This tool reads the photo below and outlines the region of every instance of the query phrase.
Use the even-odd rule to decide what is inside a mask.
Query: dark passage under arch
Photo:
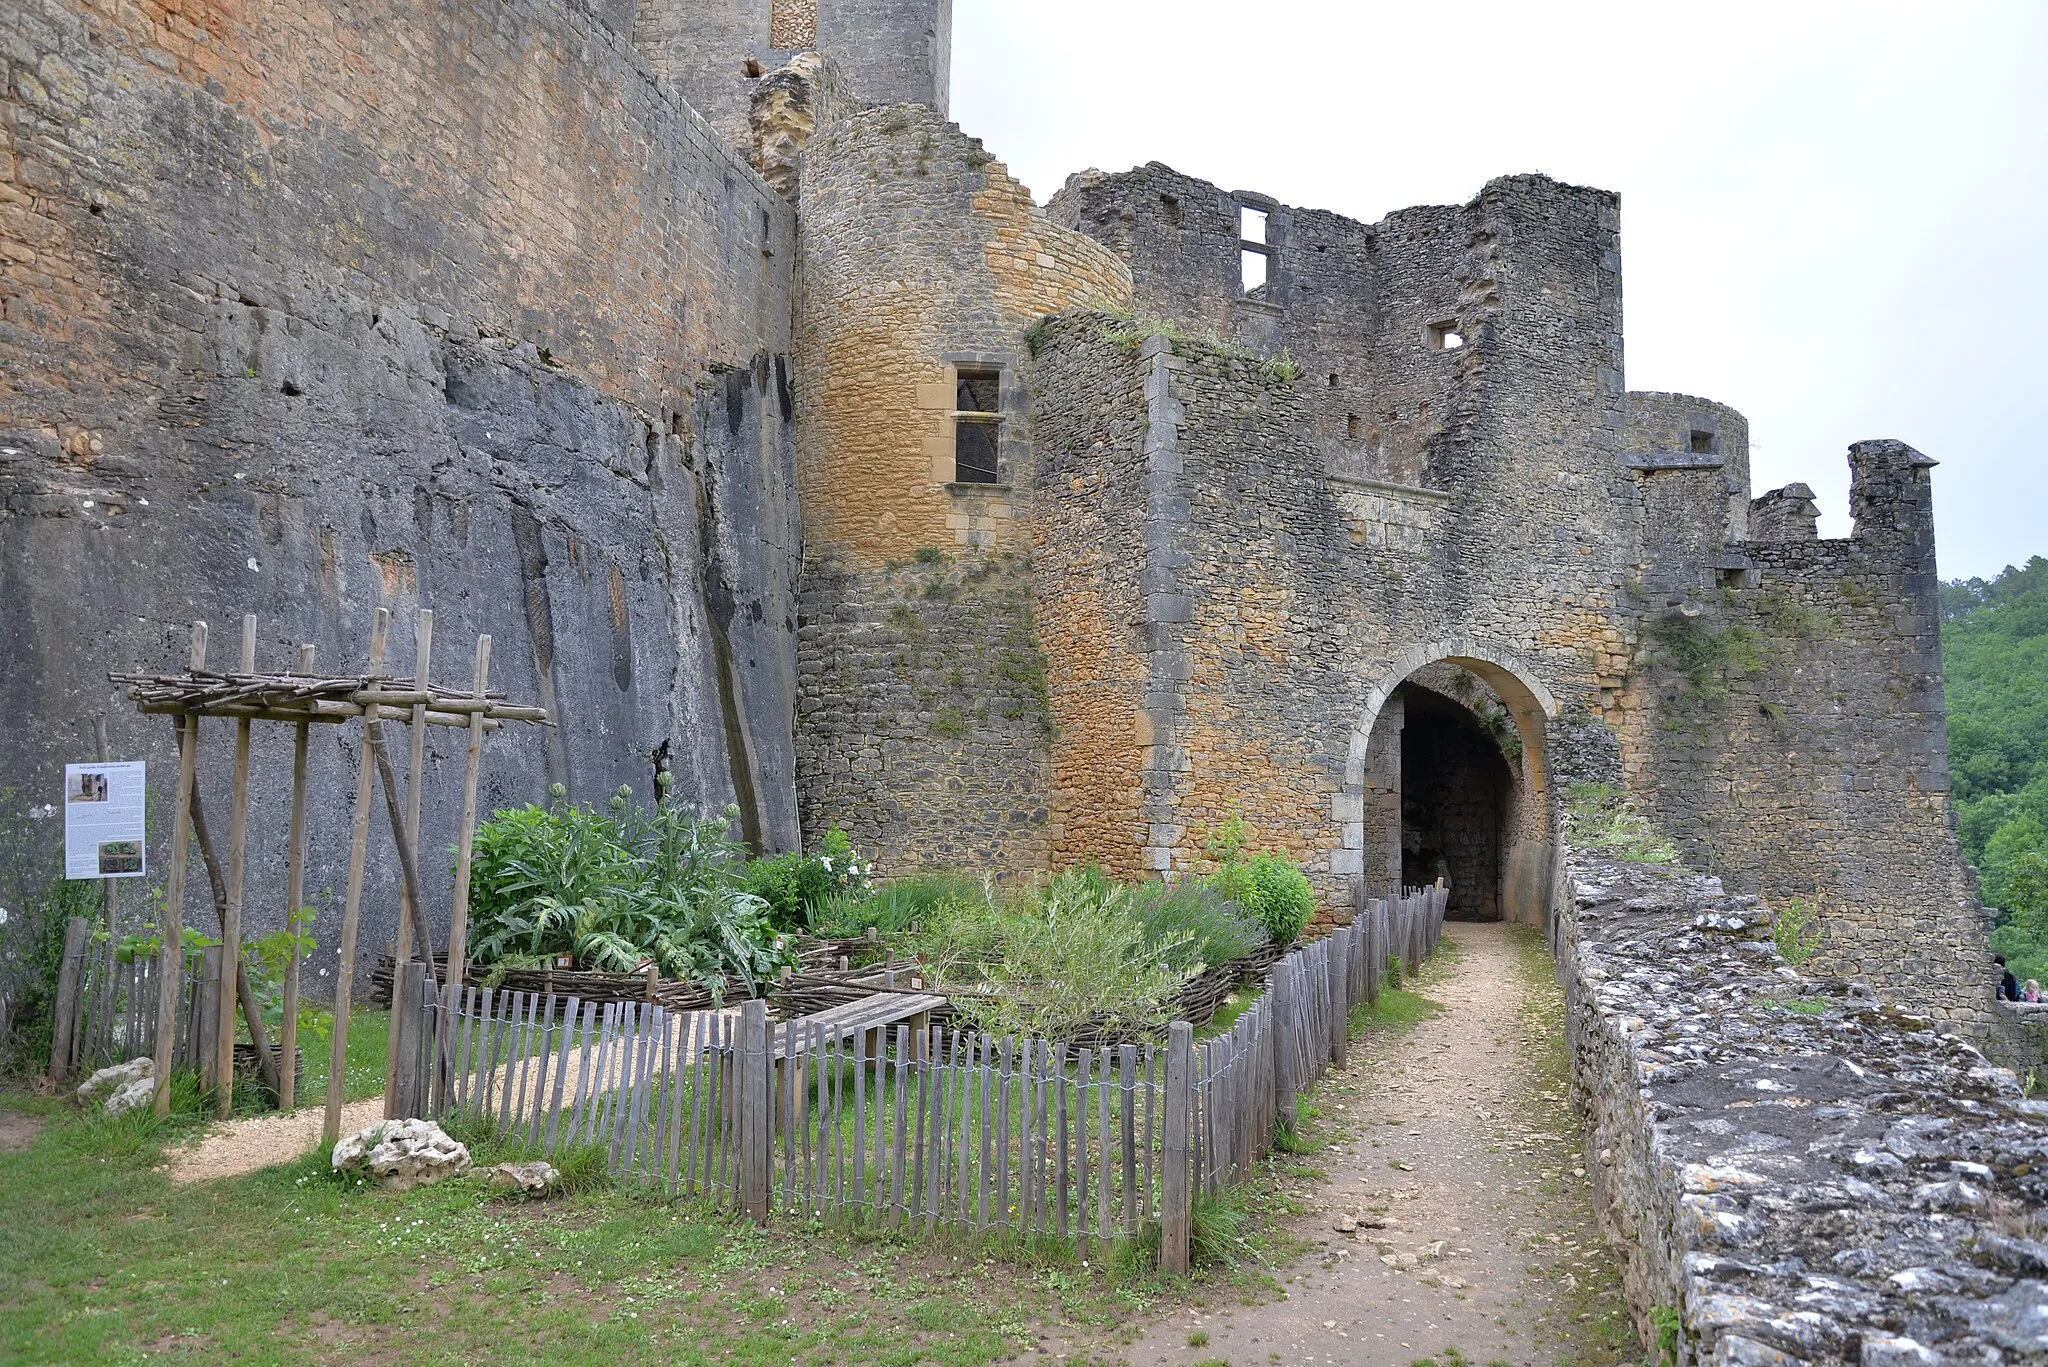
[[[1443,878],[1450,891],[1446,916],[1468,920],[1500,920],[1505,914],[1503,895],[1506,848],[1513,838],[1512,807],[1516,779],[1497,742],[1473,711],[1429,688],[1403,687],[1405,719],[1401,735],[1401,864],[1403,885],[1421,886]]]

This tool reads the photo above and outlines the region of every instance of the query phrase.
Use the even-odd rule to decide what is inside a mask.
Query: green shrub
[[[883,936],[897,936],[935,915],[949,903],[979,900],[984,894],[982,883],[963,874],[941,872],[910,876],[890,881],[863,895],[835,894],[827,897],[814,911],[810,927],[813,933],[826,938],[847,939],[861,936],[870,926]]]
[[[639,809],[623,786],[602,812],[564,803],[562,787],[553,787],[549,804],[498,813],[478,828],[477,850],[491,852],[473,866],[474,957],[499,969],[545,965],[567,953],[582,967],[627,973],[652,960],[665,975],[721,990],[728,974],[754,990],[792,958],[785,942],[770,925],[762,899],[745,890],[746,850],[730,833],[737,809],[706,818],[682,803]]]
[[[1774,943],[1785,962],[1795,968],[1800,968],[1810,961],[1821,945],[1823,928],[1819,899],[1815,897],[1792,897],[1774,910],[1771,922]]]
[[[1192,965],[1197,969],[1213,967],[1244,957],[1266,941],[1266,929],[1213,886],[1197,880],[1140,884],[1131,894],[1132,911],[1139,917],[1147,941],[1157,946],[1184,937]]]
[[[68,919],[78,915],[96,924],[102,919],[101,886],[98,880],[68,880],[61,875],[61,820],[34,820],[35,807],[13,789],[0,789],[0,1067],[46,1068],[53,1038],[53,1009]]]
[[[982,1030],[1063,1038],[1084,1027],[1100,1027],[1117,1034],[1137,1034],[1165,1025],[1174,998],[1201,966],[1191,936],[1177,929],[1158,942],[1149,938],[1129,888],[1112,883],[1094,868],[1064,872],[1037,894],[1001,899],[985,888],[978,897],[944,902],[908,941],[941,982],[987,994],[955,998],[956,1009]]]
[[[869,889],[872,862],[861,859],[844,831],[833,825],[816,853],[807,855],[797,851],[755,861],[746,870],[746,888],[765,903],[771,921],[782,930],[814,929],[818,912],[830,899],[862,897]]]
[[[1216,894],[1239,907],[1262,927],[1272,943],[1285,944],[1296,940],[1313,916],[1315,905],[1314,892],[1301,870],[1283,855],[1272,851],[1263,851],[1248,858],[1240,858],[1227,862],[1205,881]]]

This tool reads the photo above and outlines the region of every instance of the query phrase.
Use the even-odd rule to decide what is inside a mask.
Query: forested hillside
[[[1942,586],[1943,643],[1952,783],[1965,855],[1982,872],[1982,901],[2003,913],[1992,941],[2021,981],[2033,976],[2048,985],[2048,559],[2036,556],[2024,568],[2010,568],[1993,580],[1956,581]]]

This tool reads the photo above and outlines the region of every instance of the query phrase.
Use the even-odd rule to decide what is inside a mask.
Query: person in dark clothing
[[[2016,1001],[2022,999],[2015,975],[2006,966],[2006,958],[2002,955],[1994,955],[1994,963],[1998,965],[2001,971],[2001,978],[1997,990],[1997,999],[2003,1001]]]

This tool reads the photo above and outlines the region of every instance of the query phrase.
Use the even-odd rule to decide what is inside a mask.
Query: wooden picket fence
[[[1391,901],[1363,900],[1351,925],[1289,953],[1270,969],[1266,991],[1226,1030],[1198,1042],[1189,1022],[1171,1024],[1165,1042],[1091,1047],[938,1027],[837,1028],[805,1018],[775,1024],[759,999],[725,1010],[671,1010],[657,1002],[585,1002],[573,995],[438,986],[420,960],[399,965],[395,985],[399,1065],[386,1110],[392,1117],[470,1115],[556,1159],[572,1148],[596,1146],[617,1180],[672,1196],[700,1198],[764,1221],[773,1213],[859,1217],[886,1225],[1063,1239],[1085,1255],[1158,1226],[1162,1267],[1185,1272],[1192,1201],[1226,1186],[1270,1149],[1275,1123],[1293,1124],[1296,1095],[1345,1056],[1351,1008],[1377,999],[1391,958],[1413,965],[1427,959],[1440,939],[1445,893],[1423,888]]]
[[[50,1075],[56,1081],[106,1065],[155,1054],[163,966],[159,955],[137,955],[124,962],[111,940],[94,938],[84,917],[69,919],[53,1011],[54,1021]],[[172,1052],[173,1068],[195,1066],[212,1046],[211,1017],[202,1020],[197,1007],[217,1003],[220,973],[218,949],[209,951],[196,966],[188,961],[179,973],[180,1012]]]

